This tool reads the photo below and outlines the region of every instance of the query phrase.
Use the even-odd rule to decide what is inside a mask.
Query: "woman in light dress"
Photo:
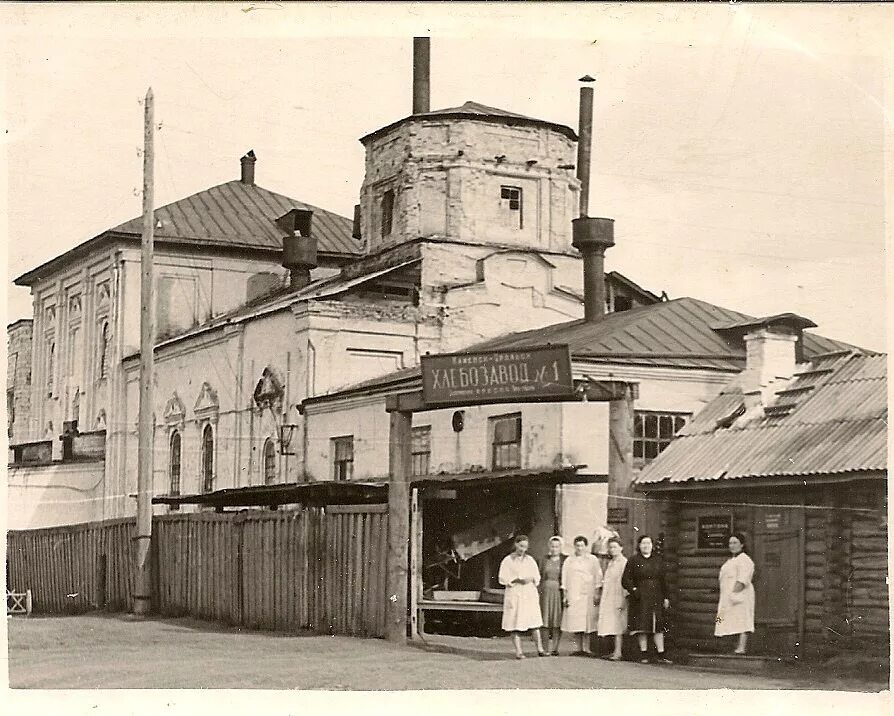
[[[561,580],[562,568],[567,556],[562,553],[563,539],[556,535],[548,541],[548,554],[541,559],[539,569],[541,577],[540,588],[540,607],[544,625],[543,629],[547,652],[554,656],[558,656],[562,632],[561,625],[563,610],[563,599],[561,587]]]
[[[745,537],[740,533],[734,533],[729,540],[729,548],[731,556],[721,567],[719,575],[720,594],[715,625],[715,636],[720,637],[731,635],[738,635],[738,642],[734,654],[746,654],[748,634],[754,632],[755,593],[752,581],[755,567],[754,563],[745,551],[746,546]]]
[[[542,645],[540,629],[543,625],[537,587],[540,582],[540,574],[535,560],[527,553],[529,542],[526,535],[518,535],[514,541],[514,551],[502,560],[498,574],[499,583],[505,587],[502,623],[502,629],[511,633],[517,659],[525,659],[521,644],[521,633],[530,632],[537,648],[538,656],[547,656]]]
[[[622,657],[623,635],[627,629],[628,614],[627,601],[627,592],[623,587],[621,581],[628,560],[623,554],[623,547],[618,537],[611,537],[606,544],[611,558],[604,572],[603,586],[598,621],[598,636],[614,636],[614,649],[612,655],[607,658],[613,661],[620,661]]]
[[[587,537],[577,536],[574,540],[574,554],[566,559],[562,569],[562,585],[565,609],[562,619],[562,631],[574,634],[579,648],[572,654],[577,655],[590,655],[589,635],[597,631],[598,607],[603,578],[601,566],[597,557],[589,553]]]

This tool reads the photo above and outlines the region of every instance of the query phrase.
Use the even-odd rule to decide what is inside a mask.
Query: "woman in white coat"
[[[628,616],[627,599],[627,591],[622,587],[621,580],[628,560],[623,554],[623,547],[618,537],[611,537],[606,544],[611,558],[604,572],[603,586],[598,621],[598,636],[614,636],[614,650],[609,660],[618,661],[622,659],[623,636],[627,629]]]
[[[574,554],[565,560],[562,570],[562,586],[565,610],[562,619],[562,632],[573,633],[578,640],[579,648],[573,655],[590,655],[589,640],[586,636],[597,631],[598,607],[603,578],[602,570],[598,558],[588,552],[588,539],[583,536],[577,536],[574,541]]]
[[[543,625],[537,587],[540,581],[540,574],[536,561],[527,553],[529,542],[526,535],[518,535],[514,541],[514,551],[502,560],[498,574],[499,583],[505,587],[502,623],[503,630],[511,632],[517,660],[525,658],[521,645],[521,633],[530,632],[534,640],[539,656],[547,656],[542,645],[540,629]]]
[[[722,566],[719,575],[720,594],[715,625],[715,636],[720,637],[731,635],[739,635],[735,654],[746,654],[748,634],[754,632],[755,593],[752,581],[755,567],[754,563],[745,551],[746,546],[745,537],[740,533],[734,533],[729,540],[729,548],[731,556]]]

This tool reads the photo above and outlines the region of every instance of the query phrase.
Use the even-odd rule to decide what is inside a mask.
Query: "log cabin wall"
[[[885,655],[889,648],[887,564],[887,517],[885,480],[872,480],[805,488],[787,487],[708,489],[655,497],[664,539],[662,546],[672,595],[671,642],[681,650],[707,652],[726,650],[727,643],[713,635],[719,589],[718,572],[728,555],[727,549],[698,547],[699,519],[732,517],[732,529],[745,533],[756,566],[755,587],[758,597],[757,630],[751,641],[754,653],[776,653],[787,657],[809,658],[826,657],[849,650]],[[781,545],[782,554],[775,553],[766,545],[776,527],[789,538]],[[795,620],[785,624],[779,613],[787,602]],[[790,579],[779,583],[780,574]]]

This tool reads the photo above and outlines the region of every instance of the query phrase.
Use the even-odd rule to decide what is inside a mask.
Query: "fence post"
[[[32,612],[32,593],[30,589],[26,590],[25,598],[26,614],[30,616]]]

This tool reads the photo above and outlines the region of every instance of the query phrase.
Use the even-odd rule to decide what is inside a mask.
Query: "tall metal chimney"
[[[255,181],[255,164],[257,160],[254,151],[250,150],[240,159],[241,167],[241,174],[240,181],[245,184],[254,185]]]
[[[613,220],[605,218],[592,218],[588,216],[593,113],[593,89],[588,84],[596,81],[587,74],[579,80],[586,84],[580,88],[580,100],[578,142],[577,177],[580,181],[580,216],[572,221],[572,245],[580,251],[583,261],[583,277],[585,322],[597,322],[605,316],[606,302],[604,263],[604,251],[614,245]]]
[[[430,37],[413,37],[413,103],[412,114],[418,114],[430,112]]]

